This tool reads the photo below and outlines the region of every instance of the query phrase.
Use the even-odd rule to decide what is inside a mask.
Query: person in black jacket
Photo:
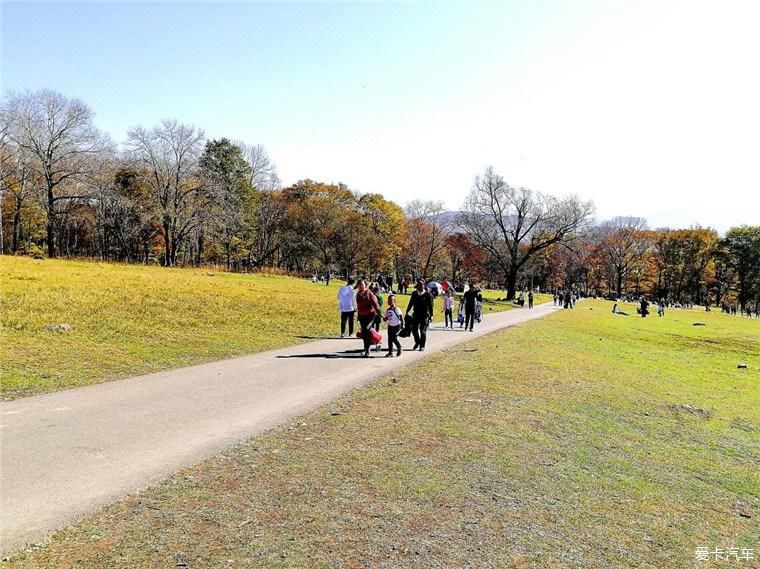
[[[415,342],[413,350],[417,350],[424,351],[426,343],[426,332],[430,321],[433,315],[433,302],[432,295],[426,290],[424,281],[420,279],[416,284],[415,290],[412,292],[406,312],[406,317],[412,310],[412,332]]]
[[[482,299],[482,297],[478,288],[473,281],[471,282],[468,290],[464,293],[463,298],[465,310],[465,323],[464,328],[472,332],[473,330],[477,302]]]

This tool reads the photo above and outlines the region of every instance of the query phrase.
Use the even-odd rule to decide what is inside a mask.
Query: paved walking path
[[[434,352],[509,326],[543,316],[554,310],[550,303],[530,309],[516,309],[485,316],[473,333],[443,330],[438,322],[429,331],[427,352],[410,352],[411,339],[401,340],[406,349],[400,358],[384,358],[384,351],[367,360],[360,357],[360,339],[327,339],[267,352],[54,393],[0,403],[0,552],[7,553],[35,541],[110,502],[156,482],[183,467],[200,462],[227,447],[310,410],[372,380]]]

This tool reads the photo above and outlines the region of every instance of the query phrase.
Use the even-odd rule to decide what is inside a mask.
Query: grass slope
[[[303,279],[258,275],[244,275],[210,271],[52,260],[38,261],[27,258],[0,256],[0,395],[6,399],[84,385],[280,347],[339,332],[336,292],[341,283],[335,280],[328,288]],[[61,323],[73,326],[72,332],[48,332],[47,326]],[[487,302],[487,310],[496,311],[512,307],[506,303]],[[500,295],[496,292],[489,292],[492,298]]]
[[[419,567],[694,567],[696,547],[751,548],[760,555],[760,322],[714,314],[670,311],[664,319],[613,316],[608,303],[587,301],[570,310],[439,353],[290,424],[236,446],[216,458],[177,473],[164,483],[126,499],[59,533],[43,546],[17,554],[7,567]],[[757,566],[757,561],[711,562],[708,566]],[[740,360],[750,364],[747,370],[736,369]]]

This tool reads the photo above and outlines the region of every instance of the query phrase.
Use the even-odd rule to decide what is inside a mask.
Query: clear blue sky
[[[655,226],[700,223],[724,229],[734,223],[760,223],[758,76],[757,10],[750,3],[646,2],[521,2],[494,4],[437,4],[79,3],[2,2],[2,89],[49,87],[86,101],[96,112],[96,123],[120,143],[131,126],[173,118],[202,127],[211,138],[223,136],[266,145],[286,184],[302,178],[344,182],[361,191],[377,191],[402,204],[411,198],[442,199],[452,208],[459,207],[476,174],[490,163],[511,182],[554,194],[576,193],[597,203],[600,216],[643,215]]]

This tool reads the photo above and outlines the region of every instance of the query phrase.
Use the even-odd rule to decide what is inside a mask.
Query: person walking
[[[388,307],[382,319],[387,322],[388,346],[388,352],[386,357],[393,357],[393,348],[396,347],[396,357],[400,357],[402,350],[400,342],[398,339],[398,334],[403,325],[403,317],[401,309],[396,305],[395,298],[395,294],[388,295]]]
[[[454,295],[453,287],[449,286],[445,293],[443,303],[445,326],[445,328],[451,327],[453,330],[453,317]]]
[[[642,318],[645,318],[649,313],[649,303],[645,296],[642,295],[642,296],[640,300],[640,306],[639,313],[641,314]]]
[[[528,296],[528,303],[529,309],[532,309],[534,305],[534,299],[533,292],[531,291],[529,291]]]
[[[366,282],[362,279],[357,282],[356,304],[360,329],[364,346],[363,357],[369,357],[369,353],[371,345],[371,338],[375,317],[381,313],[380,307],[376,298],[372,291],[366,286]]]
[[[348,335],[353,337],[354,325],[354,317],[356,310],[356,303],[354,291],[354,280],[349,277],[345,285],[338,290],[337,296],[339,303],[339,310],[341,314],[341,338],[346,337],[346,327],[348,327]]]
[[[433,300],[432,296],[428,290],[426,290],[424,281],[421,279],[417,281],[415,289],[411,294],[408,306],[406,310],[407,318],[412,311],[412,332],[415,342],[413,350],[417,350],[424,351],[426,343],[426,334],[429,323],[433,315]]]
[[[474,322],[475,318],[476,306],[479,291],[477,286],[472,281],[468,289],[463,296],[463,300],[465,307],[465,321],[464,326],[465,330],[473,331]]]
[[[379,332],[382,320],[383,307],[384,303],[384,298],[381,293],[381,289],[378,283],[375,283],[370,289],[376,297],[378,303],[379,309],[375,317],[373,324],[374,329]],[[380,351],[381,345],[377,343],[376,351]]]

